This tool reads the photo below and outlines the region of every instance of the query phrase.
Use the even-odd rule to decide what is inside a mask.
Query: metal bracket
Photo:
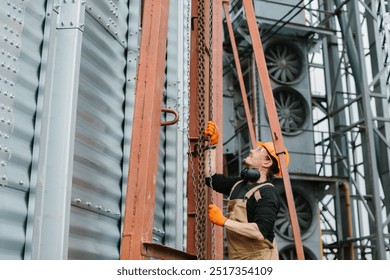
[[[54,11],[58,12],[59,16],[57,22],[57,29],[80,29],[82,32],[84,28],[85,7],[86,1],[84,0],[61,0],[60,4],[55,6]]]
[[[173,248],[158,244],[145,242],[143,244],[143,250],[142,255],[149,258],[156,258],[162,260],[195,260],[198,258],[197,257],[193,255]]]

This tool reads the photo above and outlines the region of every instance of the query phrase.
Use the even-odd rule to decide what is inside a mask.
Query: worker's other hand
[[[222,210],[217,206],[213,204],[210,204],[209,207],[208,212],[208,216],[211,222],[215,224],[223,227],[227,219],[225,216],[223,216]]]
[[[219,141],[219,130],[217,124],[213,121],[208,121],[207,126],[205,130],[205,135],[209,136],[210,138],[210,145],[216,145]]]

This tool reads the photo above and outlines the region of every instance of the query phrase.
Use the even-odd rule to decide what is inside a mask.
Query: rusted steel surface
[[[205,119],[213,118],[222,129],[222,39],[222,9],[220,1],[213,0],[213,11],[212,15],[213,19],[213,42],[210,50],[208,43],[211,35],[205,32],[206,52],[202,53],[205,70],[203,84],[205,91],[205,104],[199,104],[198,97],[200,89],[199,86],[198,35],[198,0],[192,0],[191,52],[190,75],[190,101],[189,136],[190,142],[189,167],[187,185],[187,253],[195,255],[198,255],[196,244],[200,240],[196,241],[196,204],[198,203],[205,207],[212,202],[222,207],[222,195],[218,194],[207,188],[207,201],[195,201],[194,182],[204,184],[204,182],[197,182],[200,170],[197,167],[202,164],[197,156],[198,150],[197,146],[199,138],[203,136],[203,129],[198,118],[199,110],[204,110]],[[213,227],[208,220],[206,223],[206,253],[207,259],[223,259],[223,228]],[[222,139],[218,145],[219,153],[217,164],[217,171],[222,171]],[[208,23],[210,14],[209,5],[205,5],[206,7],[204,22]],[[211,51],[213,56],[212,63],[212,69],[209,69]],[[210,88],[214,96],[210,97]],[[195,167],[192,171],[191,166]]]
[[[124,223],[120,259],[143,259],[148,257],[143,256],[143,242],[150,242],[152,238],[152,232],[154,220],[155,186],[156,186],[158,153],[160,134],[160,119],[164,82],[164,76],[168,22],[169,0],[145,0],[143,13],[142,32],[136,90],[130,159],[125,206]]]
[[[189,129],[188,129],[190,145],[189,158],[188,167],[189,165],[187,184],[187,252],[190,254],[197,255],[195,235],[196,223],[195,217],[196,213],[195,198],[195,191],[193,185],[197,174],[192,174],[191,166],[198,163],[195,156],[196,150],[196,145],[199,136],[198,127],[198,122],[196,118],[190,116],[196,116],[197,105],[197,69],[198,65],[197,56],[197,32],[198,28],[197,13],[197,0],[192,0],[191,19],[192,24],[191,29],[190,65],[190,81],[191,89],[190,87]]]
[[[212,43],[212,50],[213,54],[212,65],[213,69],[212,73],[213,77],[212,78],[213,82],[211,84],[213,95],[211,107],[213,111],[211,114],[222,132],[223,128],[223,37],[222,39],[223,29],[222,2],[219,0],[213,0],[212,23],[213,28]],[[210,241],[215,240],[208,246],[214,246],[214,250],[209,251],[210,254],[207,259],[214,259],[221,260],[223,259],[224,245],[223,228],[218,226],[214,226],[214,232],[209,232],[209,234],[214,236]],[[219,174],[223,172],[223,141],[222,136],[217,146],[217,159],[216,170]],[[213,196],[212,202],[222,209],[223,207],[223,195],[214,191],[210,194]],[[209,221],[209,226],[213,226],[212,225]]]
[[[287,166],[284,152],[285,148],[279,122],[268,72],[263,49],[256,19],[252,2],[252,0],[243,0],[243,4],[246,16],[250,35],[255,56],[256,65],[258,70],[260,81],[270,125],[271,132],[275,149],[280,161],[281,165],[283,181],[286,195],[295,244],[298,260],[304,260],[304,255],[300,232],[291,185]]]
[[[237,45],[235,40],[233,28],[230,17],[229,8],[228,10],[229,5],[229,1],[223,1],[223,7],[225,15],[226,22],[228,30],[232,48],[234,58],[239,84],[245,111],[252,147],[256,147],[257,143],[253,124],[252,119],[252,115],[249,107],[245,85],[239,57],[238,52]]]
[[[144,243],[143,250],[143,256],[147,257],[148,258],[155,258],[161,260],[196,260],[196,256],[165,246],[160,244],[150,243]]]

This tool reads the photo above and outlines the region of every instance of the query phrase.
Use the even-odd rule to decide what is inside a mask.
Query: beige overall
[[[275,238],[273,244],[267,240],[258,240],[244,236],[233,231],[226,229],[226,233],[228,245],[228,252],[230,260],[278,260],[279,258]],[[266,183],[255,187],[248,191],[243,199],[237,199],[231,200],[229,195],[227,218],[236,221],[244,223],[248,223],[246,205],[249,198],[254,195],[257,202],[261,197],[259,189],[266,185],[273,185],[268,183]],[[234,185],[230,194],[231,195],[234,189],[241,181]]]

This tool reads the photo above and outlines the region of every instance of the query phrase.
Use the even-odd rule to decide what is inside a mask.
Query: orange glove
[[[224,215],[223,217],[222,211],[219,207],[213,204],[211,204],[209,205],[208,216],[211,222],[215,224],[223,227],[227,219]]]
[[[208,121],[207,127],[206,127],[205,131],[205,135],[209,136],[210,138],[210,145],[215,145],[218,143],[219,139],[219,131],[218,127],[216,123],[212,121]]]

